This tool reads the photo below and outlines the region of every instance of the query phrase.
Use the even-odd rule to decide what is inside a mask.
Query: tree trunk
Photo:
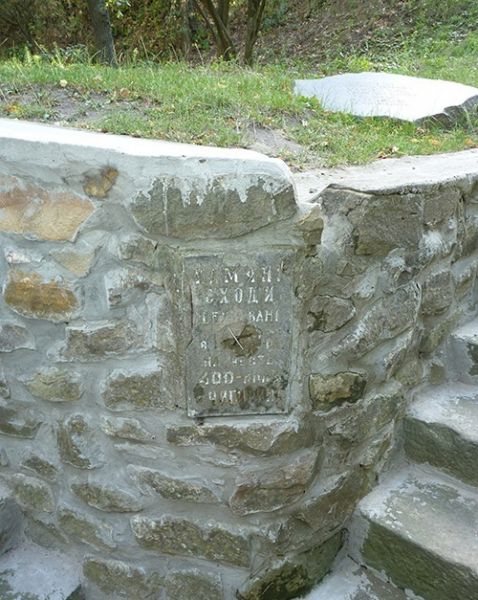
[[[182,24],[182,43],[183,55],[185,59],[189,59],[191,54],[192,46],[192,36],[190,18],[190,0],[180,0],[180,8]]]
[[[98,56],[100,61],[114,67],[118,67],[109,15],[105,0],[87,0],[90,17],[92,22],[95,41],[98,52]]]
[[[237,53],[228,29],[225,25],[218,10],[214,4],[213,0],[197,0],[198,6],[201,5],[213,21],[215,34],[216,34],[216,41],[218,48],[218,55],[226,60],[230,60],[236,57]],[[223,10],[224,3],[222,1],[218,9]],[[228,9],[227,11],[227,19],[228,17]]]
[[[266,0],[248,0],[247,22],[246,38],[244,52],[244,63],[249,66],[251,66],[253,62],[253,49],[257,39],[261,25],[266,2]]]

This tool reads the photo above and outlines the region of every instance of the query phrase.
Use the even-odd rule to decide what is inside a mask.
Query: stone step
[[[393,474],[361,501],[352,521],[350,552],[354,560],[386,574],[397,587],[410,590],[428,600],[478,600],[478,494],[476,490],[430,467],[409,466]]]
[[[23,525],[23,516],[21,510],[15,501],[10,497],[10,493],[6,487],[0,486],[0,555],[13,549],[19,544],[21,538]]]
[[[404,421],[404,441],[406,454],[414,461],[420,463],[428,463],[443,470],[451,475],[460,479],[465,483],[478,486],[478,386],[459,384],[452,384],[444,386],[430,387],[416,397]]]
[[[346,558],[341,561],[329,576],[305,597],[301,600],[416,600],[422,600],[417,596],[408,594],[389,583],[383,581],[369,570]]]
[[[448,341],[447,348],[449,368],[453,377],[465,383],[478,383],[478,318],[463,325],[453,332]]]
[[[67,556],[63,553],[47,550],[30,542],[23,542],[22,545],[0,557],[0,599],[5,600],[83,600],[84,596],[80,585],[81,563]]]

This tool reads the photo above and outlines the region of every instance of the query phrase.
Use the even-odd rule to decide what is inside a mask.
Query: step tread
[[[386,529],[450,563],[468,569],[478,576],[478,490],[464,485],[434,469],[409,466],[392,475],[362,500],[359,506],[360,514],[368,520]]]
[[[62,553],[48,550],[31,542],[24,541],[21,546],[3,555],[0,559],[0,595],[1,599],[30,600],[68,600],[80,585],[81,563]]]
[[[408,593],[408,594],[389,583],[383,581],[368,570],[358,565],[353,561],[346,558],[339,563],[331,574],[326,577],[321,583],[305,597],[301,600],[421,600],[418,596]]]
[[[478,344],[478,318],[468,322],[457,328],[452,334],[452,338],[458,339],[475,344]]]
[[[408,410],[408,418],[416,419],[426,423],[432,423],[450,428],[467,440],[478,443],[478,386],[454,383],[441,386],[431,387],[416,395],[415,401]]]

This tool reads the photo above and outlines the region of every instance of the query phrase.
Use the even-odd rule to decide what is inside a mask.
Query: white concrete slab
[[[296,80],[294,92],[298,95],[318,98],[325,109],[337,112],[343,112],[358,116],[378,116],[416,122],[430,117],[455,119],[458,112],[475,107],[478,103],[478,89],[473,87],[449,81],[420,78],[388,73],[362,72],[364,73],[349,73],[312,80]]]

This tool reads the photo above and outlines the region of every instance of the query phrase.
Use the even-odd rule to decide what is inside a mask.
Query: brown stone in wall
[[[288,459],[287,464],[275,465],[268,469],[255,469],[240,477],[236,482],[236,487],[229,503],[232,511],[240,515],[262,512],[271,512],[289,506],[303,497],[307,489],[312,482],[317,472],[318,460],[318,454],[316,450],[311,450],[303,453],[295,459]]]
[[[250,551],[248,539],[241,533],[236,532],[216,523],[199,524],[186,518],[179,518],[168,516],[164,516],[158,519],[140,516],[136,516],[131,519],[131,528],[138,543],[145,548],[167,554],[195,557],[245,567],[249,567]]]
[[[107,379],[102,397],[106,407],[113,411],[147,409],[152,408],[173,409],[178,407],[174,400],[165,391],[163,383],[163,374],[161,369],[148,369],[141,371],[135,371],[131,370],[127,371],[117,370],[113,371],[108,379]]]
[[[230,450],[239,450],[246,453],[256,455],[280,455],[310,446],[314,443],[315,437],[313,429],[310,423],[299,421],[295,419],[281,420],[274,419],[262,422],[223,424],[207,423],[203,425],[174,425],[169,427],[167,431],[167,438],[170,443],[182,446],[215,445]]]
[[[8,479],[8,484],[11,488],[15,498],[22,506],[28,509],[46,512],[53,512],[55,505],[51,489],[46,483],[36,478],[17,473],[12,475]]]
[[[262,568],[260,572],[245,582],[237,592],[236,596],[238,600],[292,600],[301,597],[308,592],[330,571],[332,564],[344,541],[344,532],[340,531],[326,541],[307,551],[292,557],[277,559]]]
[[[169,573],[165,578],[165,587],[167,596],[167,600],[224,600],[222,584],[220,576],[213,573],[200,571],[199,569],[191,569],[189,570],[180,571]]]
[[[113,532],[111,527],[102,521],[95,519],[88,515],[83,514],[77,511],[63,506],[59,511],[59,524],[63,531],[74,539],[79,540],[87,544],[102,550],[108,550],[113,549],[117,546],[113,540]]]
[[[79,228],[94,210],[92,203],[87,199],[67,190],[49,190],[38,185],[32,184],[15,177],[0,176],[0,231],[21,234],[28,238],[52,241],[73,241]]]
[[[77,311],[79,304],[77,297],[70,288],[55,281],[47,281],[37,274],[14,270],[9,273],[9,278],[4,293],[5,302],[16,312],[28,317],[57,321],[62,321],[71,317]]]
[[[366,384],[366,379],[362,374],[353,372],[342,372],[334,374],[328,375],[311,374],[309,380],[309,391],[314,410],[328,410],[336,406],[345,402],[355,402],[363,396]]]
[[[82,386],[78,375],[65,370],[53,367],[41,370],[35,373],[34,376],[23,382],[29,392],[35,397],[52,402],[71,402],[79,399],[82,394]]]
[[[92,172],[85,174],[83,185],[83,189],[86,194],[92,197],[100,199],[106,198],[116,182],[119,173],[117,169],[111,166],[107,166],[97,172]]]
[[[316,296],[312,301],[308,311],[308,331],[317,331],[329,332],[334,331],[340,328],[350,321],[354,316],[356,311],[353,302],[348,299],[330,296]]]
[[[43,420],[43,418],[29,409],[14,408],[9,406],[5,407],[1,406],[0,409],[0,433],[9,436],[24,438],[34,438]]]
[[[155,492],[168,499],[199,503],[218,503],[220,500],[217,494],[210,488],[196,480],[191,478],[182,478],[169,476],[155,469],[133,465],[128,465],[128,472],[142,489]]]
[[[0,326],[0,352],[12,352],[18,349],[26,349],[35,350],[35,343],[33,337],[24,326],[14,323],[4,322]]]
[[[142,510],[142,504],[136,496],[121,487],[94,481],[87,481],[83,482],[76,482],[71,485],[72,492],[87,504],[99,510],[107,512],[117,512],[121,513],[132,512],[136,512]]]
[[[454,297],[454,289],[452,275],[450,268],[446,268],[431,274],[426,279],[423,285],[422,302],[421,309],[422,313],[427,315],[440,313],[446,310],[452,304]]]
[[[50,253],[56,261],[58,263],[77,277],[85,277],[89,272],[95,256],[95,252],[82,252],[66,249],[56,251]]]
[[[80,469],[93,469],[101,466],[104,462],[104,456],[102,451],[95,439],[96,435],[95,430],[87,418],[80,414],[76,414],[69,417],[59,424],[57,432],[57,440],[59,453],[62,460],[66,463]]]
[[[124,598],[128,600],[146,600],[155,598],[155,593],[160,593],[160,588],[158,578],[145,572],[145,568],[133,566],[121,561],[102,558],[100,557],[87,557],[83,565],[83,572],[86,578],[90,581],[109,597],[115,597]]]
[[[46,458],[37,453],[31,453],[25,458],[21,464],[22,468],[32,471],[41,477],[50,481],[56,481],[58,474],[58,467]]]
[[[77,359],[81,361],[88,361],[104,357],[122,355],[128,352],[132,347],[136,347],[140,342],[138,334],[133,324],[127,321],[120,321],[116,322],[103,322],[95,323],[91,326],[77,327],[68,327],[66,330],[66,346],[63,354],[66,359]]]

